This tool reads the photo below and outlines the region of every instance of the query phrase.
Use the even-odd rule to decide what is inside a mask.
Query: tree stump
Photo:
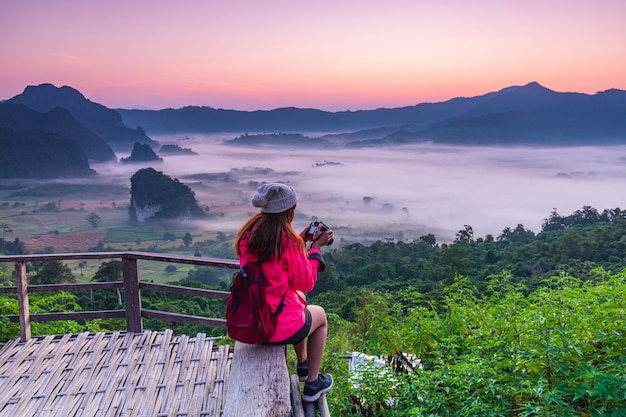
[[[281,345],[251,344],[236,342],[224,399],[224,405],[222,417],[284,417],[291,412],[289,376],[285,356],[285,346]]]

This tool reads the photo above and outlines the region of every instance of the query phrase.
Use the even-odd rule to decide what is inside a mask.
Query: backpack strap
[[[259,261],[252,263],[257,265],[259,269],[259,275],[258,280],[251,279],[245,270],[243,265],[240,268],[241,273],[244,277],[247,286],[252,281],[261,283],[265,278],[263,274],[261,269],[262,261]],[[286,297],[286,295],[289,290],[289,283],[287,289],[280,302],[275,312],[276,316],[281,313],[285,305],[284,301]]]

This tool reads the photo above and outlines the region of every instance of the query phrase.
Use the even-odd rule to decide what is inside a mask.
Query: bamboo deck
[[[104,417],[114,416],[135,417],[220,417],[222,408],[225,382],[229,375],[233,351],[227,346],[218,346],[202,333],[191,339],[187,336],[173,337],[171,331],[146,333],[83,333],[76,335],[62,335],[34,337],[23,343],[18,340],[7,343],[0,350],[0,417],[56,416],[61,417],[75,416]]]

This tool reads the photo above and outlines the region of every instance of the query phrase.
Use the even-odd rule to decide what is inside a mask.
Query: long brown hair
[[[299,248],[304,251],[305,247],[304,241],[292,227],[291,222],[294,218],[295,206],[286,211],[279,213],[264,213],[260,212],[253,215],[249,218],[239,230],[235,238],[234,248],[238,257],[240,254],[239,245],[247,232],[251,232],[248,242],[248,251],[256,255],[259,261],[263,262],[273,258],[277,259],[281,257],[283,252],[282,241],[284,236],[294,241]]]

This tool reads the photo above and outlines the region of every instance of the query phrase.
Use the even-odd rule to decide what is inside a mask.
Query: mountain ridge
[[[132,129],[125,125],[119,112],[87,99],[84,95],[74,88],[67,86],[57,87],[49,83],[45,83],[35,86],[27,86],[22,93],[5,101],[5,103],[13,103],[26,105],[32,109],[41,112],[46,112],[58,107],[66,108],[73,116],[77,120],[86,127],[104,139],[112,148],[125,151],[131,149],[135,142],[145,143],[156,147],[158,143],[151,139],[140,126]]]
[[[146,134],[209,133],[225,132],[257,134],[258,144],[272,142],[271,134],[295,133],[306,132],[307,136],[320,131],[319,139],[328,140],[339,146],[377,146],[429,141],[447,144],[519,145],[524,144],[541,145],[626,144],[626,91],[613,88],[593,94],[553,91],[536,82],[531,82],[521,86],[511,86],[492,92],[472,97],[458,97],[440,102],[427,102],[405,107],[332,112],[308,108],[284,107],[271,110],[242,111],[221,109],[205,106],[187,106],[177,109],[146,110],[130,109],[110,109],[86,99],[79,91],[67,86],[57,88],[50,83],[27,87],[22,94],[12,98],[8,102],[35,101],[34,107],[47,108],[54,104],[65,104],[74,117],[97,134],[112,124],[145,140],[129,140],[129,135],[112,143],[105,138],[111,146],[123,146],[127,151],[136,142],[157,146]],[[98,120],[103,121],[97,129],[90,127],[89,123],[98,125]],[[333,135],[322,134],[326,132],[338,132]]]
[[[535,81],[522,86],[512,86],[474,97],[457,97],[443,102],[421,103],[406,107],[334,112],[287,107],[270,110],[244,111],[217,109],[210,107],[187,106],[180,109],[142,110],[130,110],[118,109],[125,123],[131,126],[140,125],[152,133],[191,133],[240,132],[261,133],[336,131],[348,135],[365,136],[365,141],[359,139],[360,145],[389,145],[425,141],[455,144],[471,143],[496,144],[561,144],[574,145],[584,143],[605,144],[626,143],[626,90],[612,89],[592,94],[553,91]],[[372,135],[374,129],[387,130],[386,134]],[[344,136],[341,143],[352,143]],[[416,126],[407,131],[406,126]]]
[[[60,107],[55,107],[48,111],[40,112],[22,104],[6,102],[0,104],[0,126],[5,126],[13,129],[18,132],[22,132],[37,128],[50,131],[60,135],[68,137],[77,141],[81,146],[85,154],[90,161],[97,162],[113,161],[117,160],[115,153],[107,143],[99,136],[77,121],[67,109]]]

